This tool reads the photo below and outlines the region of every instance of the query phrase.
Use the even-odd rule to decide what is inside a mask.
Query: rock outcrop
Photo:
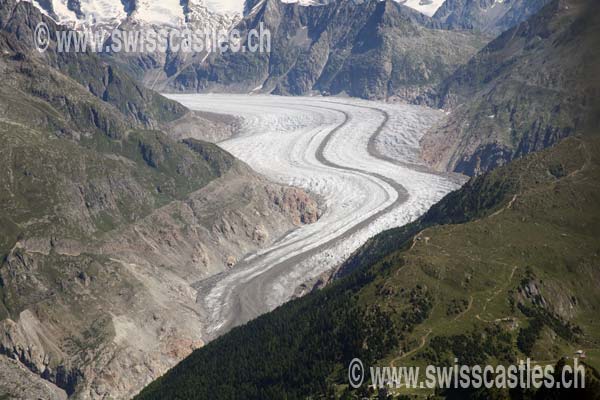
[[[5,396],[8,398],[18,400],[42,399],[49,400],[65,400],[68,398],[66,393],[49,382],[35,374],[25,367],[18,361],[14,360],[0,354],[0,395]]]
[[[492,0],[446,0],[432,17],[449,27],[456,29],[472,29],[496,36],[505,31],[512,28],[536,13],[544,6],[550,2],[550,0],[508,0],[504,1]]]

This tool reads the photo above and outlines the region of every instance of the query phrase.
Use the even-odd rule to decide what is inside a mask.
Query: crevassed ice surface
[[[396,105],[352,99],[313,97],[284,97],[261,95],[210,95],[168,95],[191,109],[234,115],[242,119],[240,135],[218,144],[257,171],[277,182],[300,187],[319,195],[324,201],[326,210],[318,222],[300,227],[268,248],[254,254],[226,273],[197,284],[199,299],[206,313],[207,339],[212,338],[289,300],[299,285],[337,266],[368,239],[384,230],[403,225],[415,219],[446,194],[460,185],[445,175],[429,173],[418,162],[419,141],[425,131],[444,114],[439,111],[411,105]]]

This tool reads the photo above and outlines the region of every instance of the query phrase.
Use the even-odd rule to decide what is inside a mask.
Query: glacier
[[[385,230],[403,225],[414,220],[449,192],[458,188],[461,182],[457,177],[430,172],[419,161],[419,140],[427,129],[443,116],[443,112],[419,106],[391,104],[329,97],[284,97],[264,95],[181,94],[167,96],[194,110],[233,115],[241,120],[240,134],[217,144],[268,178],[279,183],[300,187],[323,199],[324,213],[316,223],[299,227],[271,246],[243,259],[231,270],[195,284],[203,313],[206,340],[210,340],[290,300],[299,286],[338,266],[371,237]]]

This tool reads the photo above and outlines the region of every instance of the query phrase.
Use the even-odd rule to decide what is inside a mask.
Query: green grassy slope
[[[462,189],[445,198],[423,217],[409,226],[380,234],[368,243],[346,265],[346,276],[323,290],[294,301],[216,340],[196,352],[141,393],[139,399],[248,398],[289,398],[357,396],[365,393],[348,392],[347,367],[351,358],[360,357],[366,365],[449,365],[456,356],[464,363],[510,363],[527,356],[544,363],[554,364],[562,357],[581,347],[589,353],[589,365],[600,367],[600,326],[596,317],[600,302],[597,286],[600,279],[600,139],[593,137],[574,137],[549,150],[532,155],[473,180]],[[433,393],[406,391],[398,394],[428,395]],[[494,393],[497,398],[507,398],[509,393]],[[598,389],[594,380],[590,378],[592,391]]]
[[[233,163],[232,157],[209,143],[195,142],[195,146],[176,142],[160,131],[147,129],[145,124],[120,111],[117,105],[100,99],[77,81],[32,56],[14,50],[15,39],[0,30],[1,67],[3,75],[7,77],[0,89],[0,134],[2,138],[0,183],[3,189],[0,195],[3,206],[1,216],[6,223],[0,225],[0,254],[5,254],[15,243],[19,236],[64,234],[82,238],[140,218],[169,201],[181,198],[223,174]],[[123,100],[135,104],[136,100],[123,95]],[[160,108],[166,116],[169,112],[168,105]]]
[[[140,293],[145,293],[136,279],[108,257],[84,253],[82,249],[138,221],[171,202],[181,200],[227,172],[235,163],[234,158],[214,145],[198,141],[178,142],[160,130],[163,125],[180,117],[187,109],[137,85],[129,78],[89,54],[78,54],[66,59],[50,51],[43,56],[31,47],[32,29],[43,17],[30,3],[9,1],[0,3],[0,142],[0,306],[0,353],[19,360],[33,372],[73,394],[83,378],[83,370],[110,342],[116,334],[108,311],[111,307],[130,308]],[[44,321],[45,340],[28,351],[22,351],[24,339],[13,328],[23,321],[24,310]],[[96,278],[105,283],[87,292],[80,288]],[[55,250],[56,243],[71,243],[72,249]],[[45,362],[37,363],[39,353],[44,354]],[[27,332],[35,336],[35,326]],[[5,388],[0,381],[0,392]]]
[[[140,86],[130,78],[91,54],[59,54],[51,47],[43,56],[32,48],[33,28],[43,19],[52,30],[58,28],[29,3],[9,0],[0,4],[0,72],[4,78],[0,90],[0,135],[2,142],[0,165],[0,198],[3,205],[0,228],[0,256],[4,256],[20,237],[61,235],[82,239],[143,217],[152,210],[202,187],[229,169],[234,159],[213,145],[199,142],[185,144],[177,142],[158,130],[163,124],[178,118],[187,111],[184,107]]]
[[[14,0],[5,0],[0,5],[0,29],[3,34],[3,47],[8,47],[17,59],[35,59],[45,66],[50,67],[75,81],[88,90],[93,96],[114,107],[126,118],[146,128],[157,128],[182,116],[188,112],[187,108],[144,87],[117,67],[102,60],[90,51],[84,53],[66,52],[58,52],[54,31],[67,29],[63,27],[58,27],[52,19],[43,15],[29,2],[18,2]],[[38,53],[33,41],[35,28],[41,22],[45,22],[49,28],[51,41],[47,50],[42,54]],[[31,86],[35,89],[40,80],[44,79],[43,75],[33,80],[40,72],[36,71],[29,76]]]

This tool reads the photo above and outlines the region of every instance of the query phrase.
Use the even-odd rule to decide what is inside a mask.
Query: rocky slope
[[[190,114],[184,107],[138,85],[118,69],[89,54],[67,57],[50,50],[42,56],[31,46],[32,30],[42,19],[54,30],[56,25],[28,3],[9,0],[0,3],[0,135],[3,145],[0,151],[0,260],[0,377],[0,396],[13,395],[23,381],[34,375],[29,386],[20,389],[25,398],[62,398],[67,395],[79,398],[127,398],[202,344],[201,324],[192,283],[235,266],[238,258],[267,245],[299,224],[310,223],[320,215],[315,202],[301,190],[270,184],[217,146],[194,139],[178,141],[159,130]],[[177,138],[202,135],[180,129]]]
[[[347,368],[353,357],[361,358],[367,372],[370,366],[398,366],[453,365],[455,358],[468,365],[493,363],[512,364],[527,357],[552,365],[579,348],[586,348],[588,366],[600,367],[600,327],[596,315],[600,305],[598,259],[600,216],[600,187],[600,141],[597,135],[569,138],[552,149],[536,153],[470,181],[466,186],[446,197],[415,223],[377,235],[349,260],[344,268],[347,275],[324,289],[294,301],[218,339],[199,350],[143,391],[138,399],[187,398],[304,398],[309,397],[380,398],[386,394],[367,390],[369,373],[361,390],[349,390]],[[585,391],[544,393],[484,390],[469,392],[435,391],[436,396],[452,398],[596,398],[600,388],[599,376],[588,367]],[[390,394],[432,396],[433,390],[403,388]]]
[[[491,34],[495,36],[517,25],[539,11],[542,7],[550,2],[549,0],[446,0],[436,11],[433,18],[453,28],[466,29],[472,29]]]
[[[600,84],[596,71],[600,61],[600,17],[594,11],[594,1],[578,0],[555,0],[527,21],[501,35],[457,71],[440,86],[440,107],[453,110],[447,119],[425,137],[422,143],[424,158],[436,168],[474,175],[494,168],[530,152],[537,151],[552,145],[562,138],[600,124]]]
[[[393,1],[368,1],[364,2],[336,1],[321,6],[307,7],[296,4],[286,4],[276,0],[267,0],[256,4],[237,26],[245,38],[248,30],[263,25],[271,31],[271,53],[232,53],[214,54],[206,59],[183,66],[166,81],[166,89],[177,91],[196,91],[259,92],[290,95],[299,95],[317,92],[327,94],[345,94],[356,97],[386,99],[400,98],[417,102],[423,101],[423,93],[440,82],[482,46],[482,40],[472,33],[442,30],[437,23],[424,15]]]
[[[4,398],[19,400],[28,400],[32,398],[38,399],[57,400],[66,400],[67,396],[65,392],[32,372],[18,362],[3,355],[0,355],[0,392]]]
[[[232,134],[231,121],[218,116],[194,113],[146,88],[113,64],[93,56],[88,52],[83,56],[73,53],[56,52],[56,42],[51,41],[48,50],[42,55],[38,53],[33,42],[35,28],[42,19],[42,15],[30,3],[7,0],[0,6],[0,28],[4,33],[2,40],[3,47],[7,48],[5,56],[13,54],[15,59],[34,58],[52,69],[48,74],[52,76],[58,71],[87,88],[90,94],[101,100],[105,111],[108,105],[116,107],[120,113],[96,112],[94,124],[107,133],[111,128],[120,129],[124,126],[142,126],[149,129],[167,128],[178,132],[182,129],[191,130],[189,122],[193,121],[195,125],[201,128],[205,127],[215,134],[226,137]],[[65,94],[52,92],[68,92],[44,80],[43,71],[35,71],[39,64],[31,66],[27,65],[30,70],[25,74],[15,75],[19,89],[51,102],[62,112],[70,115],[71,123],[82,129],[90,121],[83,121],[78,114],[83,111],[75,109],[82,107],[74,95],[70,102],[63,98]],[[54,23],[44,16],[45,21],[54,27]],[[64,125],[64,121],[59,123],[55,119],[52,124]],[[205,138],[197,131],[195,138]],[[69,130],[57,125],[57,129]],[[20,114],[17,106],[16,115]]]
[[[147,90],[119,70],[95,57],[90,57],[89,53],[82,57],[77,54],[56,52],[56,43],[52,41],[48,50],[43,54],[38,54],[33,42],[35,29],[38,23],[43,20],[54,26],[52,21],[38,12],[30,3],[7,0],[0,6],[0,28],[3,33],[3,46],[6,50],[5,59],[12,55],[14,59],[33,57],[79,83],[89,89],[90,94],[117,108],[130,123],[142,125],[147,128],[158,128],[161,123],[168,122],[185,114],[187,110],[176,103],[168,100],[154,92]]]

